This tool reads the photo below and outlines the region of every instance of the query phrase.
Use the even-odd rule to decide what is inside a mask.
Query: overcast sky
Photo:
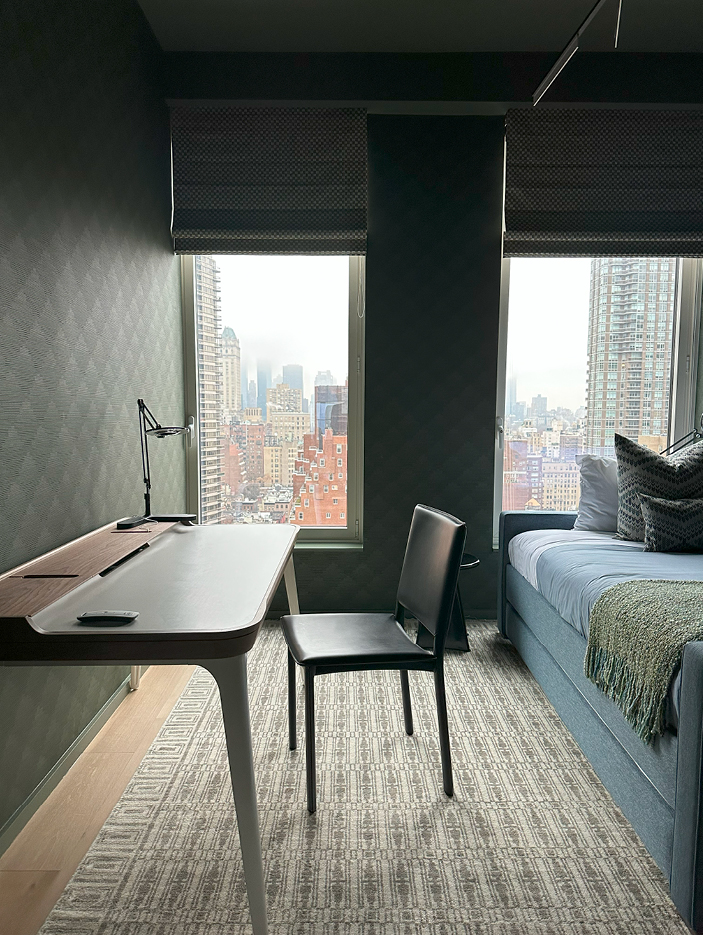
[[[515,258],[510,261],[509,317],[508,328],[508,376],[512,374],[517,378],[517,400],[530,403],[533,396],[540,394],[547,396],[549,408],[565,407],[574,410],[585,403],[590,270],[591,259],[529,259]]]
[[[348,258],[323,256],[219,256],[223,325],[232,327],[241,342],[242,379],[256,380],[256,359],[270,360],[273,379],[281,373],[283,364],[298,363],[304,366],[305,394],[310,399],[315,373],[329,369],[340,384],[346,379],[348,363]],[[546,395],[550,409],[561,405],[574,410],[585,403],[585,391],[590,259],[511,259],[507,372],[517,377],[517,399],[529,403],[534,395]]]
[[[256,380],[257,359],[270,361],[272,379],[282,372],[283,364],[303,364],[305,396],[311,398],[314,379],[318,371],[330,370],[338,383],[343,384],[347,377],[348,361],[348,258],[333,256],[244,256],[216,256],[221,275],[221,303],[223,326],[231,326],[240,340],[242,360],[242,380]]]

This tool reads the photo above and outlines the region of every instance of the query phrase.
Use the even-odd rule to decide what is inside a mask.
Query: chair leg
[[[289,750],[295,750],[297,746],[296,727],[296,664],[289,649],[288,654],[288,702],[289,724]]]
[[[413,735],[413,721],[409,685],[408,670],[401,670],[400,674],[402,697],[403,705],[404,721],[406,734]]]
[[[444,791],[448,797],[453,797],[453,782],[449,736],[443,665],[441,659],[434,673],[435,687],[437,710]]]
[[[316,776],[315,753],[315,728],[314,705],[314,668],[306,666],[304,670],[305,674],[305,728],[306,752],[307,809],[311,815],[316,811]]]

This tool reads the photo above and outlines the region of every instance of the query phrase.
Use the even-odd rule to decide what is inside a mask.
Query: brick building
[[[302,448],[296,461],[293,482],[294,498],[288,521],[304,526],[347,526],[346,502],[347,498],[347,435],[333,435],[330,428],[321,437],[313,433],[305,434]]]

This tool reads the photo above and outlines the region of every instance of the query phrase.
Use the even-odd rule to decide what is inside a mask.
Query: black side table
[[[449,626],[444,648],[464,652],[470,652],[467,635],[464,611],[458,582]],[[417,644],[426,649],[432,649],[434,636],[423,625],[419,624]],[[464,553],[462,557],[461,570],[479,566],[479,559],[470,553]]]

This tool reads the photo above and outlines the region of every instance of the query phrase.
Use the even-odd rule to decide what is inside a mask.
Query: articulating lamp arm
[[[155,421],[152,414],[146,405],[143,399],[138,399],[139,420],[141,452],[143,472],[143,477],[145,488],[144,498],[145,504],[145,516],[149,516],[151,512],[150,495],[151,485],[149,455],[148,450],[148,443],[147,428],[152,428],[158,425]]]

